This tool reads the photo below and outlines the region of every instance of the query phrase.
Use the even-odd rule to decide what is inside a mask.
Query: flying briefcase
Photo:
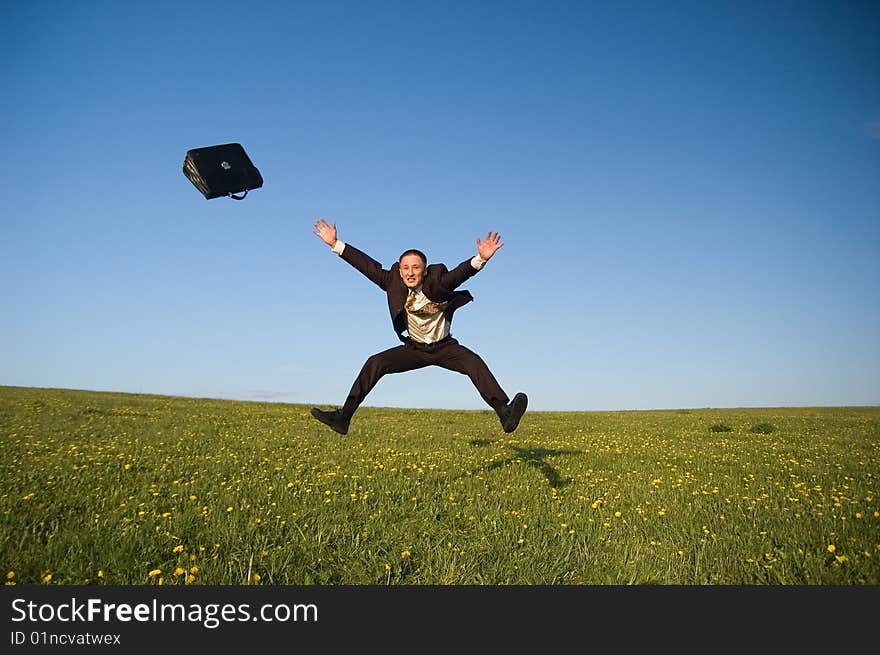
[[[183,173],[204,196],[209,199],[225,196],[238,200],[243,199],[249,190],[260,188],[263,184],[263,178],[239,142],[187,150],[183,165]]]

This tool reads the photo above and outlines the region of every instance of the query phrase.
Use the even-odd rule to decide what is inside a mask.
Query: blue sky
[[[456,314],[452,335],[483,356],[509,395],[525,390],[533,410],[579,410],[880,404],[880,6],[875,2],[102,2],[3,2],[3,207],[0,222],[0,384],[340,405],[366,356],[397,344],[382,292],[328,250],[310,231],[318,216],[337,223],[340,236],[389,266],[410,246],[451,267],[475,254],[476,237],[497,229],[506,244],[467,287],[477,299]],[[265,179],[244,201],[205,200],[180,171],[187,149],[230,142],[241,142]],[[383,378],[364,405],[487,409],[467,377],[433,368]]]

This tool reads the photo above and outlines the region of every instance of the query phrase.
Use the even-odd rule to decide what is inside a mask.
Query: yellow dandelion
[[[44,583],[49,583],[52,579],[52,575],[51,573],[47,573],[42,579]]]
[[[622,515],[620,511],[615,511],[614,516],[616,518],[620,518]]]
[[[190,501],[195,501],[197,500],[197,496],[195,495],[190,495],[189,497]]]
[[[384,566],[384,568],[386,572],[390,572],[391,568],[391,566],[389,563],[385,563]]]
[[[103,570],[99,570],[97,574],[98,579],[99,578],[103,578],[104,577],[104,573]]]
[[[190,573],[193,574],[197,573],[199,569],[199,567],[195,565],[190,568]]]
[[[847,556],[843,555],[839,555],[835,556],[835,561],[836,559],[837,563],[841,564],[846,561],[847,561]]]
[[[162,572],[159,568],[151,570],[148,574],[148,577],[155,577],[161,574]]]
[[[195,581],[195,577],[192,575],[188,575],[185,580],[187,584],[191,584]]]
[[[6,575],[6,579],[9,580],[10,580],[14,579],[15,575],[14,571],[9,571]]]
[[[408,550],[403,550],[401,553],[401,558],[404,559],[408,558],[411,556],[411,552]]]
[[[226,508],[226,512],[229,513],[231,513],[233,511],[233,507],[231,506],[230,506]]]
[[[827,547],[827,551],[831,553],[834,553],[836,550],[836,546],[833,544],[829,544]]]
[[[176,567],[173,573],[173,575],[177,576],[181,575],[185,573],[185,570],[181,567],[177,566],[179,567]]]
[[[257,573],[253,573],[251,577],[252,582],[257,583],[261,580],[261,576]]]
[[[181,544],[176,546],[175,546],[172,551],[174,553],[179,553],[183,551],[184,550],[184,546]]]

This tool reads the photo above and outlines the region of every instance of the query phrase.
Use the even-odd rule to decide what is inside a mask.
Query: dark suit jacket
[[[350,244],[346,243],[341,256],[346,261],[385,291],[394,329],[399,339],[405,343],[407,339],[402,334],[407,328],[406,314],[404,304],[409,291],[399,274],[399,263],[395,262],[388,271],[381,264]],[[433,302],[449,302],[443,312],[451,322],[453,312],[474,299],[468,290],[454,290],[466,280],[476,274],[479,270],[472,267],[469,258],[450,271],[444,264],[432,264],[427,266],[423,283],[422,291]]]

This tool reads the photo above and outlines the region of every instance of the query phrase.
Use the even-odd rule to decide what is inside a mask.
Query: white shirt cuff
[[[488,260],[482,259],[479,255],[475,255],[470,261],[471,266],[476,270],[480,270],[483,266]]]
[[[331,248],[331,251],[338,255],[341,255],[343,251],[346,244],[342,240],[337,239],[335,243]]]

